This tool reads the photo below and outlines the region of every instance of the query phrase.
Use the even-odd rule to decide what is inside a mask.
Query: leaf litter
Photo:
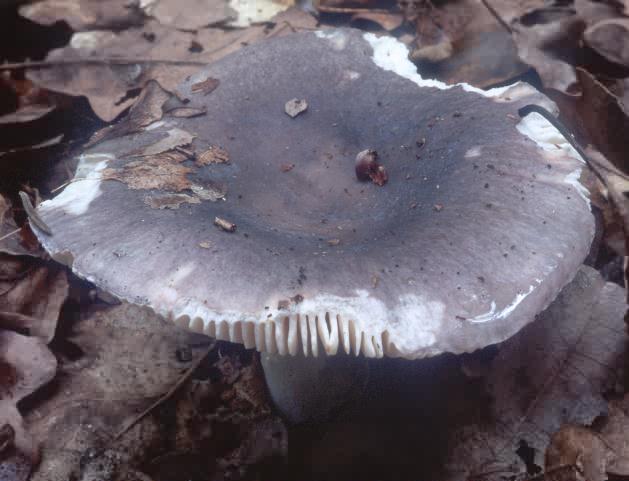
[[[573,284],[538,321],[501,347],[497,356],[476,380],[494,401],[489,412],[464,395],[465,407],[444,418],[430,441],[446,439],[442,465],[459,480],[464,472],[468,479],[498,479],[502,474],[533,479],[543,466],[549,477],[560,470],[587,472],[590,479],[604,479],[603,474],[626,476],[626,412],[621,370],[624,334],[615,321],[622,318],[624,291],[584,269]],[[562,111],[562,119],[575,131],[589,158],[602,174],[593,188],[610,206],[606,215],[622,230],[621,254],[627,253],[627,147],[623,144],[629,94],[629,77],[621,41],[626,29],[627,3],[580,0],[563,7],[535,0],[517,3],[502,0],[466,1],[430,5],[426,2],[401,2],[386,10],[372,0],[349,3],[337,0],[317,3],[322,22],[365,21],[390,32],[411,47],[421,70],[449,82],[467,81],[482,88],[515,78],[531,66]],[[22,107],[6,120],[27,124],[53,112],[56,100],[46,105],[47,90],[87,97],[97,115],[109,122],[133,105],[127,117],[93,137],[98,141],[132,133],[167,115],[172,118],[208,114],[188,105],[175,85],[205,64],[254,42],[293,31],[316,29],[316,18],[293,8],[276,16],[270,23],[241,28],[209,26],[213,17],[235,26],[233,5],[196,15],[174,9],[175,2],[146,2],[144,12],[135,4],[114,1],[105,9],[96,0],[46,1],[21,6],[21,14],[46,25],[65,19],[76,33],[67,46],[51,51],[46,60],[7,67],[4,73],[26,71],[32,85],[19,94]],[[158,443],[150,435],[161,430],[163,420],[150,415],[124,435],[133,438],[113,448],[106,442],[116,430],[89,405],[87,388],[68,415],[61,397],[82,391],[60,390],[45,401],[75,428],[59,429],[71,448],[59,454],[60,445],[45,445],[43,462],[34,479],[65,480],[67,472],[80,472],[84,479],[110,479],[114,472],[130,479],[165,479],[162,473],[188,465],[197,474],[218,469],[232,476],[251,461],[286,456],[286,429],[276,417],[253,422],[246,409],[269,411],[268,403],[240,388],[223,391],[219,418],[248,419],[239,447],[211,460],[186,457],[207,440],[168,441],[160,456],[142,456]],[[112,179],[162,191],[149,193],[146,199],[157,207],[173,208],[205,198],[215,201],[226,197],[221,185],[197,185],[188,179],[186,160],[197,160],[206,152],[185,152],[187,144],[164,144],[128,161],[124,168],[108,172]],[[46,263],[15,263],[4,253],[5,272],[34,277],[0,282],[13,295],[5,298],[3,326],[50,341],[68,288]],[[240,381],[263,383],[255,362],[244,367],[239,360],[243,353],[231,354],[221,363],[219,384],[193,378],[167,402],[188,407],[187,421],[199,412],[198,400],[216,399],[216,386],[238,386]],[[81,351],[77,365],[60,353],[65,369],[55,382],[82,384],[80,366],[90,366],[102,373],[113,360],[98,348],[97,341],[130,365],[120,371],[133,371],[131,356],[111,347],[100,333],[90,343],[91,321],[81,320],[63,339]],[[16,255],[28,236],[28,227],[18,228],[24,215],[5,204],[0,236],[16,232],[0,242],[0,251]],[[323,438],[338,440],[345,453],[369,444],[373,425],[361,423],[360,437],[353,436],[353,428],[339,421]],[[40,404],[26,416],[36,420],[34,438],[49,440],[59,418],[40,413]],[[113,388],[107,411],[122,424],[151,403],[138,401],[131,413],[122,402],[116,408]],[[393,441],[385,445],[386,463],[397,460],[400,467],[414,457]],[[321,459],[327,449],[310,439],[312,459]],[[157,400],[174,384],[162,382],[149,397]],[[176,172],[171,184],[160,184],[155,173]],[[301,473],[300,479],[315,479],[322,468],[313,463],[312,473]],[[138,374],[131,382],[146,390],[146,379]],[[16,420],[15,439],[27,439]],[[373,453],[383,448],[382,438],[375,438]],[[447,419],[467,419],[463,425],[449,425]],[[148,314],[141,310],[130,315],[137,320]],[[551,318],[553,327],[540,327],[543,320]],[[153,7],[154,19],[142,16]],[[566,458],[578,466],[561,466]],[[29,88],[33,93],[34,104],[27,99]],[[392,432],[390,425],[375,431]],[[335,466],[332,455],[326,469]],[[450,409],[455,400],[443,403]],[[603,243],[611,239],[606,230]],[[423,473],[420,465],[412,473]]]

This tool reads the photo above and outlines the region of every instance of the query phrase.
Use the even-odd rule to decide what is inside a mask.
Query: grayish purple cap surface
[[[536,113],[520,120],[517,109],[531,103],[552,104],[531,88],[521,84],[485,93],[466,86],[447,87],[439,82],[422,80],[406,57],[406,48],[397,41],[351,30],[295,34],[254,45],[210,65],[179,88],[190,101],[187,107],[205,107],[207,115],[190,118],[164,118],[141,132],[95,145],[80,156],[77,180],[55,198],[42,204],[38,211],[54,235],[37,234],[52,256],[71,265],[77,274],[118,297],[151,308],[187,328],[272,353],[313,355],[341,351],[373,357],[385,355],[415,359],[440,353],[471,351],[507,339],[544,309],[571,279],[588,252],[595,227],[586,192],[579,182],[583,163],[559,133]],[[225,199],[182,204],[176,209],[155,209],[145,202],[146,196],[161,196],[164,192],[131,189],[123,182],[102,179],[104,173],[150,157],[132,155],[171,135],[187,138],[181,131],[195,137],[184,150],[200,153],[215,145],[229,152],[229,163],[194,164],[193,160],[180,161],[192,186],[212,189],[219,185]],[[390,179],[383,187],[358,181],[353,171],[357,152],[375,149]],[[306,99],[309,108],[294,118],[283,113],[287,100]],[[218,87],[207,95],[190,88],[210,77],[220,80]],[[237,225],[235,233],[227,232],[213,225],[216,216]],[[175,193],[194,197],[196,192],[188,188]]]

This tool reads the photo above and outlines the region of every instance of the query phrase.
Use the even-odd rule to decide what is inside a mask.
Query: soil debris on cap
[[[200,247],[204,249],[210,249],[212,245],[211,243],[207,241],[203,241],[198,244],[199,246]]]
[[[336,238],[332,239],[330,239],[327,241],[328,245],[332,246],[336,246],[340,244],[340,239]]]
[[[223,230],[227,232],[235,232],[237,227],[236,224],[235,224],[224,219],[219,217],[215,217],[214,222],[214,224]]]
[[[378,163],[378,152],[369,148],[358,153],[356,157],[355,170],[357,179],[361,181],[366,181],[370,180],[375,184],[382,187],[388,180],[388,174],[384,166]]]
[[[224,149],[220,147],[216,146],[210,146],[209,148],[200,154],[198,154],[195,162],[198,166],[202,166],[212,164],[225,164],[230,162],[230,157],[228,152]]]
[[[178,210],[182,203],[198,204],[202,201],[198,198],[185,194],[179,194],[167,193],[165,194],[159,194],[145,197],[144,202],[152,208],[155,209],[169,209]]]
[[[285,107],[285,113],[292,118],[294,118],[298,115],[307,110],[308,104],[305,99],[300,99],[294,98],[286,102]]]
[[[280,168],[281,172],[285,173],[291,171],[295,166],[295,164],[293,163],[285,163],[280,166]]]
[[[207,200],[213,202],[220,200],[224,200],[226,196],[227,192],[225,187],[214,183],[205,186],[197,184],[191,185],[190,190],[199,198],[203,200]]]
[[[203,95],[207,95],[215,90],[219,86],[220,82],[219,80],[211,77],[209,77],[205,80],[191,85],[191,93],[202,93]]]

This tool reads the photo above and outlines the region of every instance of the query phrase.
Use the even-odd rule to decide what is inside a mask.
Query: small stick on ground
[[[15,230],[11,232],[10,232],[5,235],[1,237],[0,238],[0,242],[20,232],[21,228],[19,228]]]
[[[24,192],[20,190],[19,195],[21,199],[23,208],[28,216],[30,223],[46,234],[52,236],[52,231],[47,225],[41,218],[36,211],[30,200],[29,196]]]
[[[188,369],[184,374],[173,386],[170,390],[153,403],[141,413],[128,423],[113,437],[112,442],[117,440],[151,412],[170,398],[191,376],[196,369],[216,345],[216,341],[212,341],[205,351]]]

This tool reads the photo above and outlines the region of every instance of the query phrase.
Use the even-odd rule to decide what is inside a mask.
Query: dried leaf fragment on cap
[[[191,85],[191,92],[196,93],[200,93],[204,95],[207,95],[215,90],[219,86],[220,82],[218,79],[209,77],[204,80]]]
[[[220,147],[216,146],[210,146],[207,150],[197,155],[195,163],[199,166],[213,164],[220,164],[229,163],[230,159],[229,153],[224,149]]]
[[[129,162],[119,169],[108,168],[103,171],[103,179],[114,180],[124,183],[131,189],[155,189],[178,192],[182,190],[191,188],[192,182],[186,177],[193,169],[180,164],[187,159],[186,155],[176,151],[169,151]]]
[[[286,102],[285,107],[285,113],[289,115],[290,117],[294,118],[298,115],[307,110],[308,104],[305,99],[300,99],[294,98]]]
[[[180,206],[185,203],[194,204],[198,204],[202,201],[198,198],[185,194],[176,194],[168,193],[166,194],[159,194],[145,197],[144,202],[151,207],[155,209],[179,209]]]

